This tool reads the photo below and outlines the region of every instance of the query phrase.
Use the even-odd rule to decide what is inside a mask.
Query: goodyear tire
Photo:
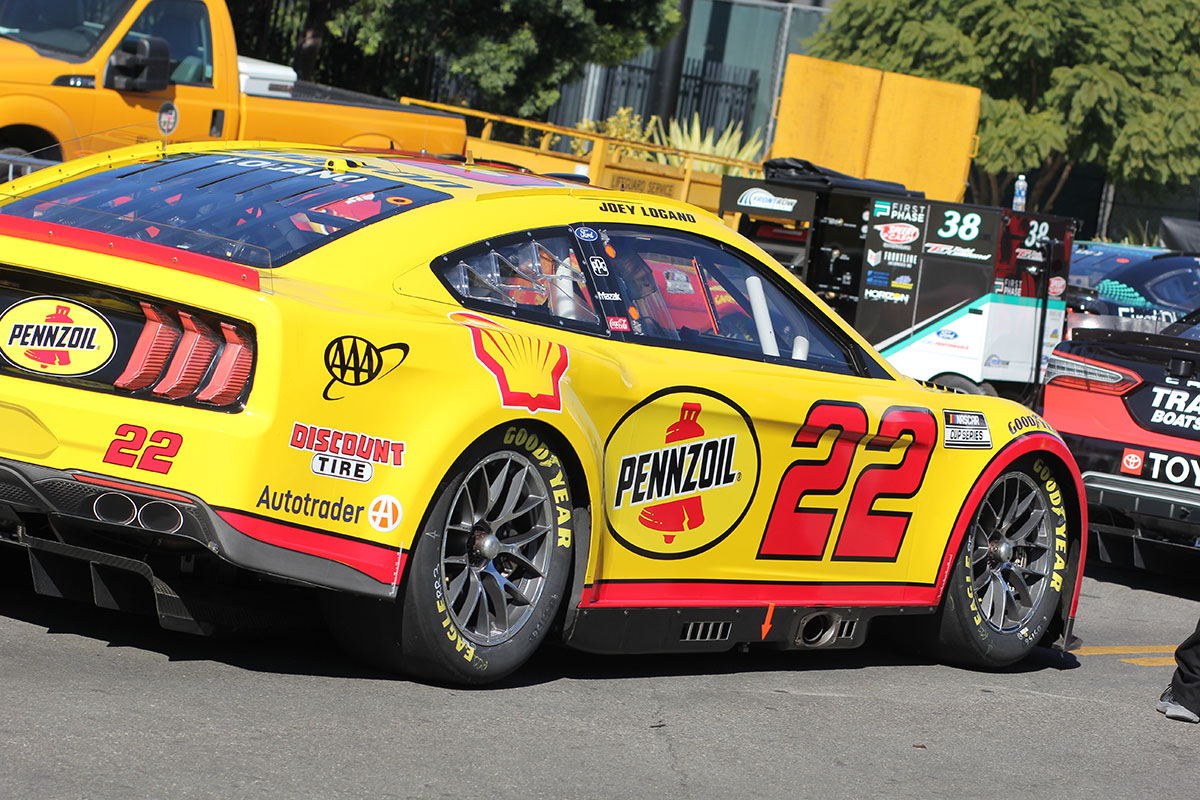
[[[450,471],[423,524],[407,564],[400,602],[364,601],[343,596],[330,597],[335,634],[348,649],[373,664],[425,680],[462,685],[493,683],[519,667],[532,655],[556,621],[571,565],[573,497],[561,459],[535,428],[515,424],[487,435],[465,453]]]
[[[1059,605],[1067,570],[1068,530],[1061,491],[1050,468],[1039,458],[1024,466],[1011,466],[990,485],[972,518],[955,561],[936,622],[937,652],[945,660],[969,666],[996,668],[1012,664],[1024,657],[1046,632]]]
[[[997,396],[997,390],[988,382],[977,383],[961,375],[950,373],[946,373],[933,378],[931,382],[951,389],[955,389],[970,394],[992,396]]]

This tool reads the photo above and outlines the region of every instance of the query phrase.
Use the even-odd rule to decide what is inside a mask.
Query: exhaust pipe
[[[133,522],[137,515],[137,507],[131,498],[125,495],[112,492],[108,492],[97,497],[93,504],[93,511],[97,519],[111,524],[125,525]]]
[[[170,534],[179,531],[183,525],[183,517],[178,508],[171,504],[160,501],[152,501],[145,504],[137,513],[137,521],[144,528],[157,532]]]
[[[818,612],[805,617],[800,624],[796,644],[804,647],[817,648],[829,645],[836,637],[841,620],[839,615],[827,612]]]

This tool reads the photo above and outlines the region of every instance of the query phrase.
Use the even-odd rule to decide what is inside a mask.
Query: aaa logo
[[[322,396],[327,400],[338,400],[342,397],[330,397],[330,389],[337,383],[352,386],[361,386],[378,378],[384,365],[384,352],[395,350],[400,351],[400,359],[382,375],[388,374],[400,365],[409,354],[409,345],[402,343],[393,343],[380,348],[364,338],[356,336],[342,336],[330,342],[324,353],[325,366],[332,379],[325,388]]]

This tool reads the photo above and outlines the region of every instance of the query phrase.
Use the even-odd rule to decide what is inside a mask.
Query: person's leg
[[[1158,711],[1173,719],[1195,723],[1200,722],[1200,623],[1198,621],[1196,630],[1180,644],[1175,653],[1177,665],[1171,683],[1163,693],[1156,707]]]

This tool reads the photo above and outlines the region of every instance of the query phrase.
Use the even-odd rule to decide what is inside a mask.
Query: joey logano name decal
[[[313,453],[310,468],[314,474],[360,482],[369,482],[373,477],[375,464],[402,467],[405,448],[405,443],[368,435],[364,433],[340,430],[294,422],[289,447]]]
[[[60,297],[33,297],[12,305],[0,315],[0,351],[6,360],[20,369],[35,373],[62,376],[82,376],[98,371],[112,359],[116,349],[116,335],[111,325],[104,317],[85,305]]]
[[[700,553],[718,543],[737,525],[748,509],[757,487],[760,467],[759,445],[749,416],[728,399],[704,389],[683,388],[658,392],[624,415],[606,442],[605,463],[609,532],[630,550],[652,558],[681,558]]]

